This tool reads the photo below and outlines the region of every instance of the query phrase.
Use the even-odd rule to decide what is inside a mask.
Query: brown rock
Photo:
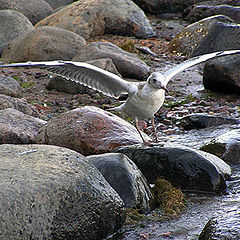
[[[72,32],[66,30],[47,26],[49,27],[41,27],[37,28],[33,31],[25,35],[16,38],[8,44],[2,53],[2,57],[7,60],[17,62],[26,61],[30,60],[33,61],[56,60],[71,60],[77,53],[80,49],[86,45],[85,40],[80,36]]]
[[[33,0],[0,0],[0,9],[9,9],[14,10],[20,12],[24,15],[31,21],[33,25],[35,24],[44,18],[48,16],[53,13],[53,9],[52,8],[46,1],[42,0],[37,0],[39,1]]]
[[[135,36],[140,38],[154,35],[154,32],[150,24],[143,11],[136,5],[132,1],[128,0],[81,0],[74,3],[60,10],[48,17],[39,22],[36,26],[52,26],[56,27],[63,28],[76,33],[82,36],[86,39],[96,36],[102,35],[107,33],[131,36]]]
[[[35,118],[18,111],[14,109],[9,108],[0,111],[0,144],[7,144],[5,143],[14,144],[26,144],[35,143],[35,138],[40,127],[42,127],[47,122],[40,119]]]
[[[113,149],[120,146],[142,143],[142,140],[134,126],[113,114],[105,111],[96,107],[88,106],[75,109],[62,114],[55,118],[40,130],[37,138],[37,142],[40,143],[55,145],[69,148],[79,152],[85,155],[99,154],[109,152]],[[147,139],[150,139],[146,136]]]
[[[20,85],[14,78],[5,76],[6,75],[0,74],[0,94],[3,94],[15,97],[21,97],[22,95],[22,90]]]

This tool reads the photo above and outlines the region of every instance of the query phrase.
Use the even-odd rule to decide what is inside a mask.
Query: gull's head
[[[164,89],[166,92],[167,90],[165,82],[165,78],[163,74],[159,72],[154,72],[152,73],[151,73],[147,80],[147,81],[152,88],[160,89]]]

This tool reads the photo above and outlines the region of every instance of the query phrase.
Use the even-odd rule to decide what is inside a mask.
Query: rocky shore
[[[169,91],[163,106],[156,115],[157,131],[161,142],[151,146],[145,146],[133,125],[133,120],[123,114],[112,114],[105,110],[119,104],[122,99],[116,100],[40,69],[18,68],[1,68],[0,73],[0,172],[1,179],[0,210],[0,239],[102,239],[107,238],[114,239],[115,234],[128,225],[133,210],[145,216],[159,210],[158,217],[165,218],[169,214],[176,219],[186,207],[182,196],[178,191],[188,194],[211,194],[213,198],[227,192],[228,182],[232,175],[232,164],[239,165],[240,157],[240,105],[239,98],[240,90],[239,67],[240,59],[239,54],[214,59],[204,64],[191,68],[176,76],[169,85]],[[67,60],[87,62],[128,79],[136,81],[144,81],[151,71],[163,71],[191,57],[211,52],[234,49],[240,49],[239,27],[240,17],[240,1],[235,0],[197,1],[169,1],[93,0],[82,1],[60,0],[20,0],[14,2],[10,0],[0,1],[0,51],[2,63],[12,62],[58,60]],[[226,218],[209,216],[209,221],[205,228],[199,229],[199,239],[240,239],[239,224],[236,220],[239,213],[237,207],[227,217],[234,226],[234,232],[219,231]],[[137,239],[181,239],[167,234],[151,236],[138,234]],[[178,205],[163,211],[166,191],[170,192],[168,199],[178,199]],[[149,122],[142,122],[142,128],[146,138],[150,139],[153,133]],[[155,188],[163,179],[172,184]]]

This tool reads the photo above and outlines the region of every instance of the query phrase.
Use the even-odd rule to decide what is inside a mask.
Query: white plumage
[[[147,81],[141,82],[129,82],[114,74],[89,64],[81,62],[63,61],[30,62],[0,65],[0,67],[25,67],[44,68],[63,77],[101,92],[109,96],[117,98],[121,93],[128,93],[128,98],[125,103],[118,107],[109,110],[115,110],[123,112],[131,116],[135,119],[137,129],[144,143],[148,143],[144,139],[139,129],[138,120],[144,120],[152,117],[152,124],[154,131],[156,140],[157,142],[157,135],[154,123],[154,115],[161,107],[164,101],[166,88],[167,84],[175,75],[184,70],[195,65],[206,61],[212,58],[231,54],[240,53],[240,50],[230,50],[228,51],[224,51],[207,54],[195,57],[184,62],[170,69],[163,73],[158,72],[154,72],[148,77]]]

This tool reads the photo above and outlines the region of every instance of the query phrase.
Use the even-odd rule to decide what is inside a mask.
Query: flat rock
[[[16,11],[10,10],[1,10],[0,13],[0,23],[1,21],[0,28],[0,40],[1,38],[0,45],[0,55],[6,46],[6,45],[15,38],[21,35],[23,35],[33,30],[34,28],[31,22],[21,13]],[[1,4],[1,0],[0,0],[0,2]]]
[[[8,109],[1,110],[0,113],[0,144],[4,144],[8,143],[13,144],[29,144],[34,143],[37,141],[35,139],[39,129],[48,122],[45,121],[37,118],[35,118],[30,116],[16,110],[15,109],[7,108]]]
[[[150,189],[145,178],[141,172],[133,162],[125,155],[121,153],[107,153],[104,154],[88,156],[87,159],[97,168],[112,187],[119,195],[122,199],[124,203],[127,208],[134,208],[139,209],[144,212],[149,212],[151,208],[151,201],[153,201],[153,197]]]
[[[225,16],[221,15],[216,15],[218,16],[214,16],[206,18],[194,23],[189,25],[186,27],[181,31],[170,41],[169,50],[174,53],[177,53],[182,55],[191,56],[197,56],[206,53],[213,52],[215,51],[207,51],[207,50],[203,53],[198,53],[193,55],[193,53],[198,46],[201,45],[204,40],[208,35],[214,24],[220,22],[234,22],[233,20]],[[211,39],[214,44],[211,43],[211,45],[215,45],[215,39]],[[204,45],[205,48],[210,48],[206,45]]]
[[[180,188],[184,191],[193,192],[209,192],[220,193],[225,190],[226,186],[225,179],[229,177],[231,173],[231,168],[219,158],[211,154],[179,145],[166,143],[165,145],[157,144],[150,147],[137,145],[133,146],[128,146],[120,147],[114,151],[116,152],[120,152],[126,155],[136,164],[148,181],[150,183],[154,183],[159,177],[169,181],[173,185]]]
[[[224,5],[211,6],[207,5],[195,5],[191,10],[186,19],[191,22],[195,22],[200,20],[204,18],[216,15],[224,15],[232,19],[237,23],[240,23],[240,7],[236,6]]]
[[[110,186],[96,168],[91,164],[80,154],[71,150],[54,146],[38,145],[11,145],[3,144],[0,149],[0,217],[0,239],[17,239],[21,240],[30,239],[68,239],[97,240],[102,239],[118,230],[123,224],[125,220],[125,214],[122,201],[118,195]]]
[[[45,0],[45,2],[46,2],[54,9],[56,9],[60,7],[65,6],[74,2],[74,0]]]
[[[219,92],[230,93],[235,93],[239,95],[240,95],[240,71],[239,67],[240,63],[240,54],[236,54],[236,55],[220,57],[221,58],[211,60],[206,63],[205,63],[203,71],[203,84],[206,89]],[[238,50],[240,46],[240,42],[239,40],[239,45]]]
[[[201,150],[214,154],[223,159],[224,161],[234,163],[239,163],[240,161],[240,129],[234,129],[236,130],[229,131],[213,139],[212,140],[201,147]]]
[[[150,67],[147,65],[135,54],[127,52],[113,44],[108,42],[95,42],[88,44],[86,47],[81,49],[73,59],[73,61],[89,61],[104,58],[111,58],[117,70],[123,77],[129,78],[142,79],[140,80],[146,79],[146,76],[148,76],[150,72]]]
[[[229,118],[225,117],[216,116],[203,114],[192,114],[181,118],[180,120],[179,118],[179,125],[185,129],[185,130],[196,129],[206,128],[214,126],[218,126],[226,124],[240,124],[240,119]]]
[[[23,113],[34,117],[38,118],[42,115],[39,112],[36,108],[36,107],[28,103],[27,102],[25,99],[16,98],[8,96],[1,94],[0,95],[0,110],[2,110],[8,108],[12,108],[19,111]]]
[[[47,88],[47,89],[51,90],[54,89],[58,91],[73,94],[77,94],[82,93],[80,94],[88,93],[90,89],[74,81],[71,81],[67,79],[60,76],[56,76],[51,78],[50,79],[48,83]],[[98,59],[91,61],[86,62],[88,63],[103,69],[118,75],[121,76],[119,72],[117,70],[115,66],[110,58],[101,58],[103,59]]]
[[[215,239],[219,240],[236,239],[240,239],[240,230],[239,217],[240,211],[239,213],[239,209],[236,205],[236,208],[229,210],[223,214],[212,218],[208,222],[205,226],[199,237],[199,240],[210,240]]]
[[[8,44],[2,53],[2,58],[11,61],[18,62],[31,60],[29,61],[58,60],[71,60],[86,44],[85,40],[80,36],[72,32],[63,29],[52,27],[46,26],[48,27],[41,27],[37,28],[29,33],[25,35],[20,36],[16,38]]]
[[[62,114],[52,120],[42,128],[41,128],[37,137],[37,143],[42,143],[66,147],[72,149],[85,155],[91,155],[109,152],[113,149],[117,147],[131,144],[142,143],[142,140],[134,126],[113,114],[93,106],[87,106],[75,109]],[[144,135],[148,140],[149,138],[145,133]]]
[[[191,56],[192,57],[212,52],[226,50],[240,49],[240,40],[239,36],[240,34],[240,25],[238,24],[223,22],[214,22],[208,32],[192,53]]]
[[[78,1],[58,11],[50,16],[39,22],[36,26],[52,26],[66,29],[82,36],[86,39],[105,34],[112,34],[128,36],[134,36],[140,38],[148,37],[154,35],[154,32],[147,18],[142,10],[130,0],[86,0],[84,1]]]
[[[22,90],[20,85],[14,78],[5,76],[6,75],[0,74],[0,94],[3,94],[14,97],[21,97],[22,95]]]
[[[46,17],[53,13],[53,9],[52,8],[46,1],[42,0],[37,0],[39,1],[33,0],[0,0],[0,9],[9,9],[14,10],[20,12],[28,18],[32,23],[34,25],[41,20]]]

